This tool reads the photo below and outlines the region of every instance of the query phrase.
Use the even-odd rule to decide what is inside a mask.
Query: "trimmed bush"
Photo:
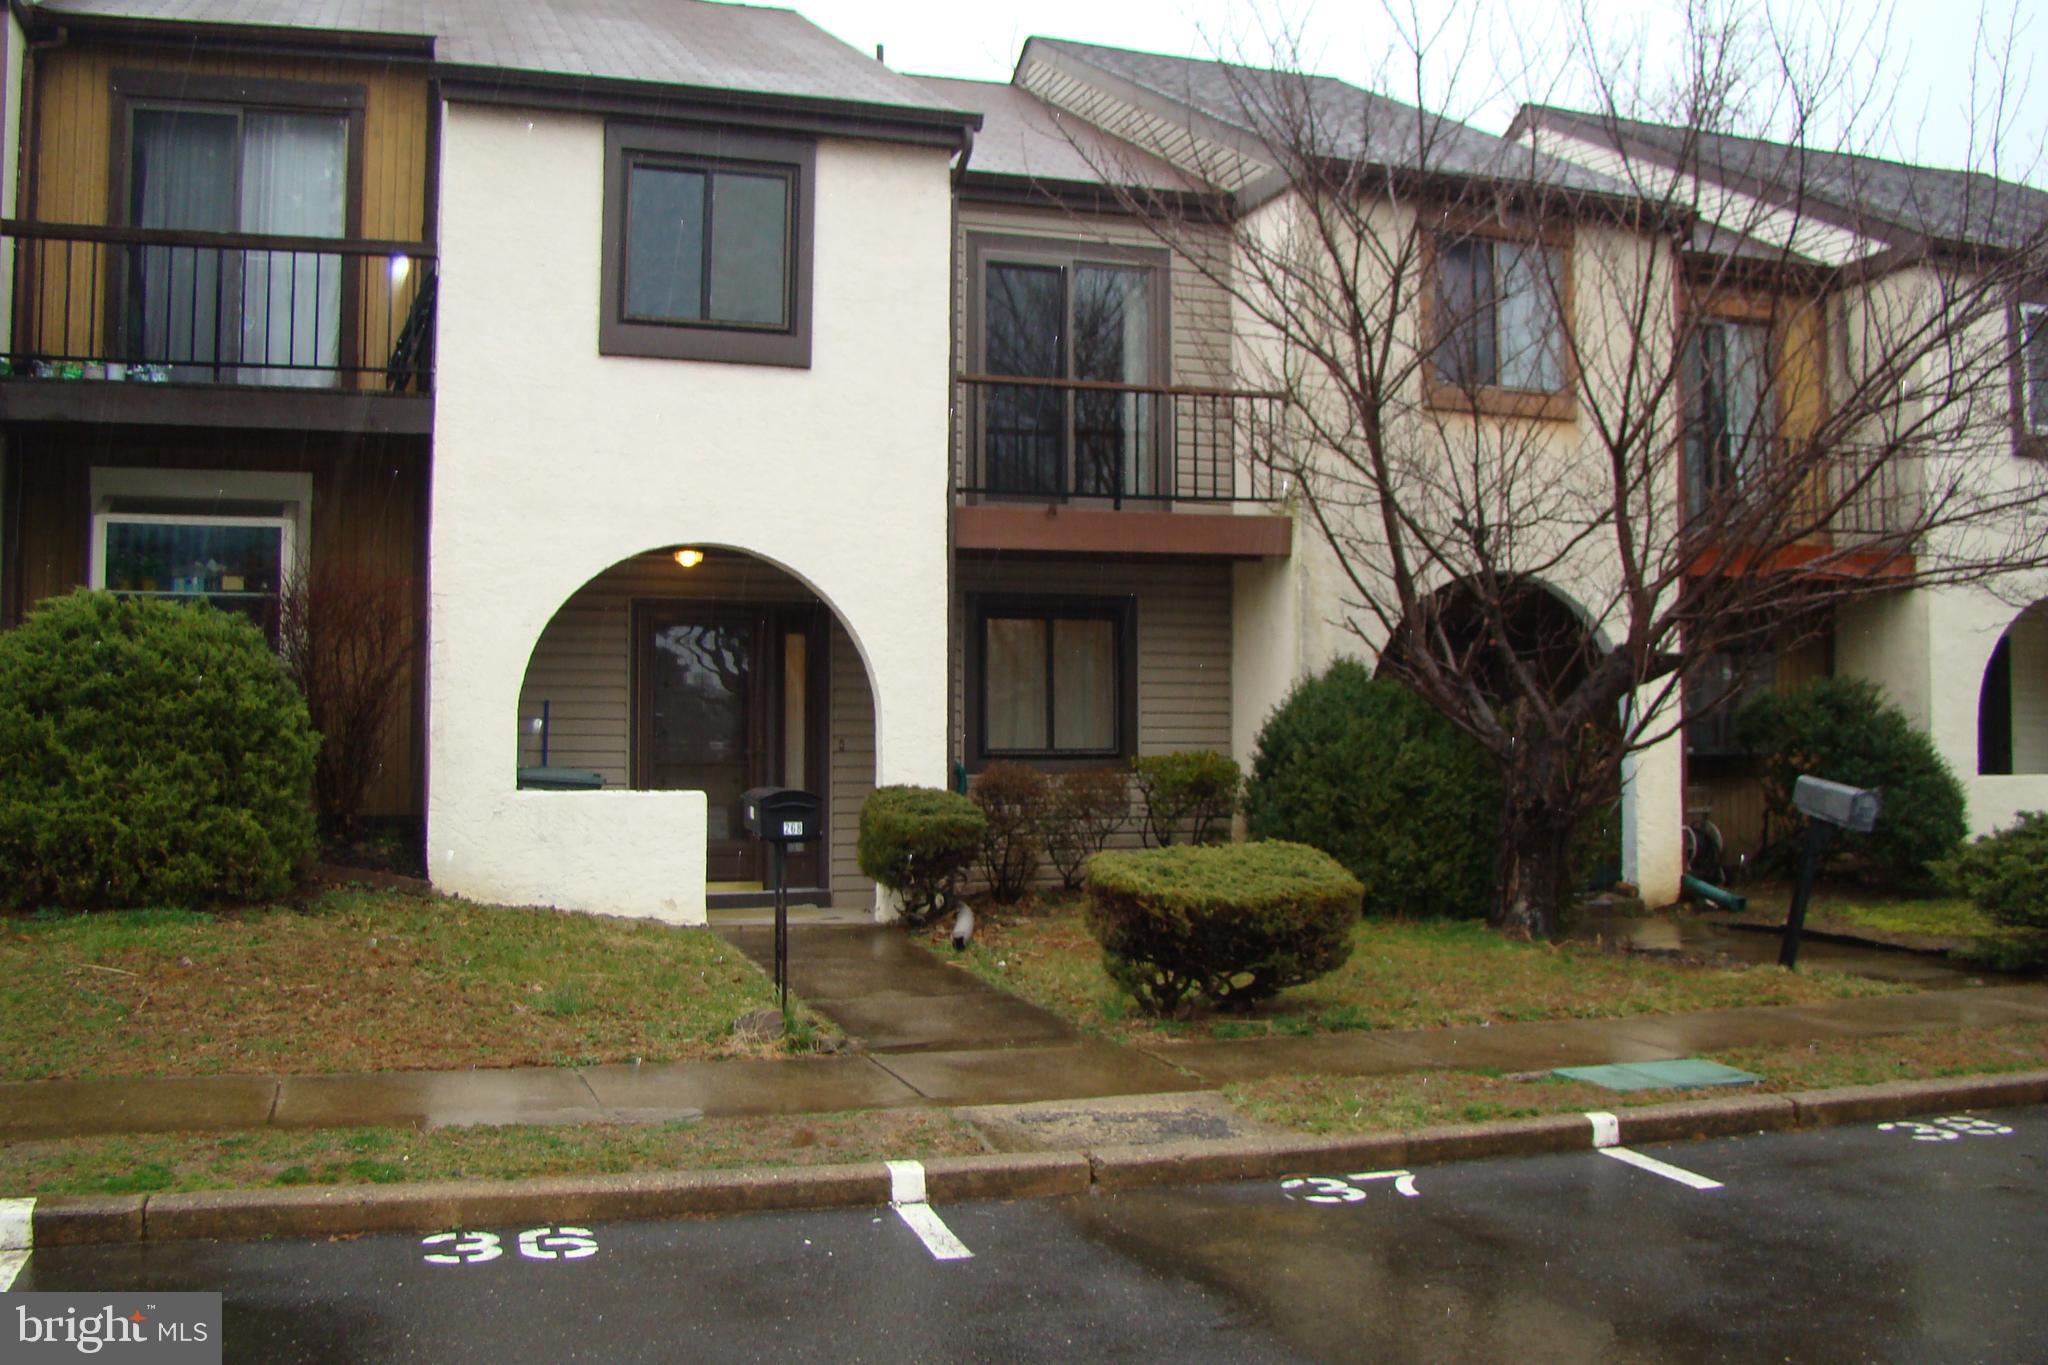
[[[1283,839],[1311,845],[1336,858],[1361,884],[1368,913],[1423,917],[1484,916],[1490,904],[1501,800],[1499,780],[1484,749],[1401,684],[1377,679],[1357,660],[1339,660],[1321,675],[1298,684],[1267,721],[1258,738],[1245,804],[1249,835],[1256,839]]]
[[[0,636],[0,905],[69,907],[188,906],[276,896],[288,890],[315,847],[311,793],[317,744],[304,703],[262,635],[248,621],[205,605],[130,599],[84,590],[40,605],[16,631]]]
[[[1087,868],[1085,922],[1103,950],[1106,971],[1148,1014],[1176,1014],[1200,999],[1224,1008],[1242,1007],[1333,970],[1347,961],[1363,889],[1328,855],[1299,844],[1268,842],[1207,847],[1183,846],[1133,852],[1105,852],[1092,857]]]
[[[971,798],[987,818],[981,842],[980,865],[991,899],[1007,905],[1020,899],[1029,888],[1040,866],[1039,824],[1048,799],[1048,780],[1036,770],[1018,762],[1001,761],[989,764],[973,787]]]
[[[1047,857],[1059,872],[1065,888],[1070,891],[1080,888],[1088,861],[1128,820],[1131,813],[1127,775],[1114,769],[1073,769],[1050,779],[1048,799],[1040,814],[1040,840]]]
[[[988,821],[983,811],[966,797],[938,789],[912,786],[884,786],[873,792],[863,804],[858,827],[857,862],[862,872],[900,896],[906,923],[922,924],[954,901],[956,879],[977,857]]]
[[[1853,859],[1864,873],[1886,883],[1922,884],[1930,880],[1930,865],[1954,852],[1967,833],[1963,789],[1926,734],[1915,728],[1874,683],[1856,677],[1819,678],[1787,693],[1760,695],[1742,707],[1735,720],[1738,742],[1763,755],[1766,808],[1774,830],[1784,831],[1766,854],[1785,869],[1796,864],[1807,823],[1791,804],[1792,787],[1801,773],[1884,792],[1877,827],[1870,834],[1833,840],[1825,858],[1830,863]]]
[[[1184,834],[1188,843],[1203,844],[1228,835],[1227,828],[1219,829],[1236,810],[1244,781],[1238,764],[1226,755],[1208,750],[1194,750],[1139,758],[1133,761],[1133,781],[1144,803],[1144,826],[1147,837],[1155,846],[1170,846]]]
[[[2048,812],[2021,811],[2011,826],[1976,839],[1936,866],[1937,874],[1955,893],[1969,897],[1985,914],[2003,925],[2048,930]]]

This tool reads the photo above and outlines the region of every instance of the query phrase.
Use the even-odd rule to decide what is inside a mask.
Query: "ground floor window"
[[[1131,754],[1135,728],[1134,608],[1129,598],[1021,598],[977,597],[972,608],[971,729],[979,758],[1039,760],[1120,758]]]
[[[275,642],[282,595],[306,552],[305,517],[311,501],[310,475],[225,471],[95,469],[92,476],[91,586],[129,595],[206,602],[249,618]]]

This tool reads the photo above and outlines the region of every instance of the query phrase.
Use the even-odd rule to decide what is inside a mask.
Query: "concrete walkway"
[[[818,927],[793,930],[792,979],[797,992],[859,1039],[864,1052],[803,1059],[345,1075],[0,1083],[0,1142],[120,1133],[354,1126],[440,1127],[479,1124],[564,1124],[897,1108],[1007,1105],[1214,1090],[1228,1083],[1293,1072],[1368,1075],[1478,1067],[1519,1073],[1575,1065],[1666,1059],[1726,1048],[2048,1020],[2048,984],[1953,989],[1801,1006],[1407,1031],[1116,1046],[1079,1037],[1060,1020],[948,967],[892,930]],[[772,950],[764,930],[724,930],[755,960]]]

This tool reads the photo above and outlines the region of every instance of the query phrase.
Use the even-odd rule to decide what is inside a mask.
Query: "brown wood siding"
[[[608,786],[629,787],[632,664],[631,609],[637,599],[793,604],[817,600],[799,581],[758,560],[714,549],[696,569],[681,570],[666,553],[652,552],[627,559],[586,584],[559,609],[536,644],[522,684],[518,718],[520,763],[539,762],[539,740],[527,730],[547,702],[549,717],[549,763],[601,772]],[[872,696],[861,660],[843,626],[835,619],[829,627],[830,866],[835,903],[857,904],[873,890],[853,866],[858,805],[873,784],[875,742]]]
[[[345,561],[416,584],[424,570],[420,558],[428,457],[425,440],[306,433],[282,437],[251,432],[162,430],[101,430],[88,437],[40,432],[17,433],[10,443],[22,460],[21,591],[24,604],[69,592],[89,581],[92,468],[219,469],[311,473],[314,486],[310,537],[313,555],[322,562]],[[415,705],[408,703],[391,737],[366,809],[370,815],[414,815],[421,811],[425,744]],[[418,674],[407,679],[405,696],[417,697]]]
[[[200,77],[248,77],[363,87],[364,95],[360,184],[350,186],[351,204],[361,203],[355,235],[371,240],[426,241],[431,230],[427,207],[429,102],[425,71],[377,64],[93,45],[47,51],[36,59],[33,112],[33,189],[19,216],[44,222],[107,225],[120,220],[109,200],[114,139],[112,82],[115,69],[181,72]],[[16,311],[41,319],[75,343],[91,337],[92,354],[102,354],[108,272],[94,264],[112,258],[81,251],[73,253],[67,273],[60,254],[48,254],[41,268],[42,297]],[[364,355],[388,355],[419,279],[417,271],[392,304],[372,280],[356,286],[356,335],[363,337]],[[37,337],[26,337],[22,349],[39,350]],[[61,243],[50,243],[45,252],[62,253]]]
[[[1769,834],[1762,780],[1751,771],[1726,771],[1693,778],[1688,785],[1688,805],[1706,808],[1722,835],[1725,854],[1732,866],[1737,858],[1752,856],[1762,848]],[[1830,675],[1829,641],[1822,637],[1779,653],[1774,670],[1774,691],[1788,692],[1808,681]]]
[[[969,236],[1044,237],[1054,249],[1077,242],[1164,250],[1160,239],[1135,220],[1107,215],[1077,215],[1054,210],[962,203],[957,210],[953,261],[955,298],[954,347],[956,373],[970,371],[978,365],[968,327],[972,283]],[[1172,260],[1167,298],[1171,331],[1168,359],[1170,370],[1160,382],[1193,387],[1229,387],[1231,380],[1232,342],[1231,303],[1226,293],[1186,260]],[[962,427],[954,432],[956,473],[964,483],[968,444]],[[1218,261],[1227,258],[1228,238],[1219,230],[1208,244]],[[968,406],[961,402],[956,408],[964,421]]]

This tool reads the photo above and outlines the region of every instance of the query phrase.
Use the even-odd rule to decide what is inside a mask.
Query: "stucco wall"
[[[436,463],[433,494],[429,851],[431,876],[445,889],[489,899],[569,904],[627,914],[668,914],[655,887],[673,885],[680,918],[702,919],[704,808],[672,793],[610,793],[602,821],[569,800],[529,802],[514,796],[517,691],[536,641],[555,611],[589,579],[627,555],[682,542],[737,546],[798,577],[837,612],[875,685],[876,780],[940,784],[945,779],[949,184],[945,152],[839,140],[820,142],[816,170],[813,363],[807,370],[598,356],[597,347],[604,124],[600,118],[453,105],[444,111]]]

